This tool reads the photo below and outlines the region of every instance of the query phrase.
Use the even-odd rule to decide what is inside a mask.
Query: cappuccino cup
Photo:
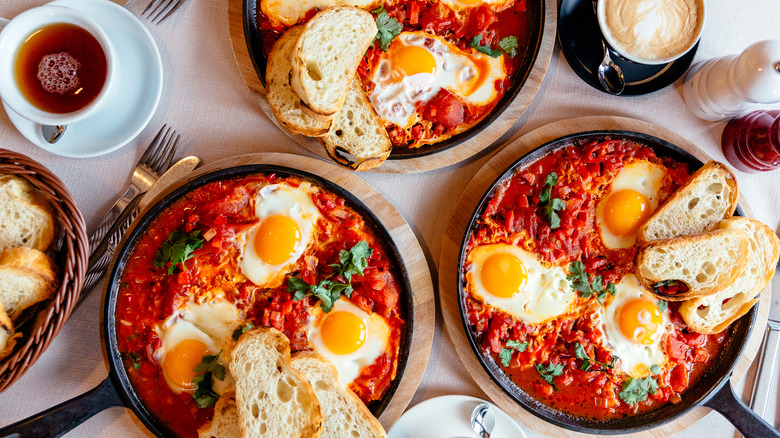
[[[599,25],[604,39],[615,51],[628,60],[643,64],[663,64],[676,60],[693,48],[701,36],[704,27],[705,11],[705,0],[598,0],[596,11]]]
[[[98,111],[105,101],[115,81],[117,65],[117,55],[108,37],[98,24],[82,12],[64,6],[44,5],[24,12],[9,21],[0,18],[0,97],[7,106],[26,119],[42,125],[65,125],[77,122]]]

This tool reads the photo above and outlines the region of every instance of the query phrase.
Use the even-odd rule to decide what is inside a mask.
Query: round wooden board
[[[543,144],[563,136],[580,132],[599,130],[625,130],[649,134],[668,141],[680,147],[704,162],[711,160],[704,152],[680,136],[658,126],[640,120],[618,117],[594,116],[556,122],[537,129],[511,142],[489,160],[471,180],[458,201],[446,230],[442,244],[439,265],[439,295],[446,331],[455,346],[457,354],[472,377],[494,402],[521,423],[541,433],[551,437],[568,436],[583,436],[583,434],[570,431],[540,420],[507,395],[490,377],[481,365],[470,345],[463,325],[461,321],[457,299],[457,270],[460,245],[472,213],[493,182],[521,156]],[[731,380],[733,386],[744,376],[755,357],[762,341],[763,329],[767,322],[771,291],[768,285],[760,297],[757,319],[743,354],[736,365]],[[631,436],[665,437],[685,429],[711,411],[707,407],[698,407],[673,422]],[[747,217],[754,216],[742,195],[738,201]]]
[[[417,158],[389,159],[372,171],[384,173],[413,173],[436,169],[451,165],[467,159],[489,148],[494,142],[511,129],[513,132],[519,130],[520,126],[512,127],[533,100],[541,85],[550,62],[555,42],[557,22],[557,0],[545,0],[545,25],[538,54],[529,76],[522,88],[512,102],[497,119],[477,134],[460,144],[444,151]],[[321,144],[313,138],[289,133],[279,125],[265,97],[266,91],[253,67],[245,40],[243,24],[243,0],[228,0],[228,20],[230,36],[236,62],[245,83],[253,93],[260,108],[266,117],[298,144],[317,154],[328,157]]]
[[[394,242],[405,264],[413,295],[414,310],[412,340],[405,370],[395,393],[378,419],[387,430],[400,417],[411,400],[425,372],[433,341],[435,314],[434,293],[432,279],[425,256],[411,228],[394,206],[370,185],[351,172],[334,164],[313,158],[283,153],[257,153],[223,159],[199,168],[190,175],[168,188],[149,204],[148,209],[165,196],[186,183],[208,172],[237,166],[259,164],[284,166],[317,175],[345,189],[366,205],[377,217],[387,230]]]

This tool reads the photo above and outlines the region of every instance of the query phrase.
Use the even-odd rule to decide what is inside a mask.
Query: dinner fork
[[[148,6],[144,10],[141,15],[149,19],[151,23],[159,25],[190,0],[151,0]]]

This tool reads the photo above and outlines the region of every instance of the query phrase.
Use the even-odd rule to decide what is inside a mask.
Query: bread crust
[[[3,251],[0,255],[0,278],[4,281],[18,281],[22,279],[30,284],[35,285],[33,289],[26,291],[22,294],[6,292],[12,288],[6,289],[8,284],[0,282],[0,300],[4,305],[10,317],[15,319],[23,310],[39,302],[50,298],[54,293],[57,280],[52,261],[47,255],[40,251],[30,248],[20,247]]]
[[[21,227],[28,228],[29,235],[25,236],[25,240],[20,240],[20,236],[8,231],[4,231],[4,227],[0,227],[0,251],[19,246],[23,246],[36,249],[40,251],[46,251],[55,238],[57,227],[53,214],[53,209],[51,203],[25,179],[16,176],[0,174],[0,204],[6,202],[11,205],[0,205],[0,211],[4,212],[0,220],[7,221],[5,229],[17,229]],[[31,222],[25,223],[19,222],[26,220]],[[6,216],[11,212],[11,217]],[[22,219],[17,218],[22,215]]]
[[[14,333],[14,328],[10,319],[3,309],[2,303],[0,303],[0,360],[10,355],[13,350],[16,343],[16,339],[22,334]]]

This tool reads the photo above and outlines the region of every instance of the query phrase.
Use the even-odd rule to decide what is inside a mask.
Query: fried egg
[[[283,25],[286,27],[292,26],[302,21],[306,16],[309,11],[316,9],[322,9],[333,6],[353,6],[362,8],[367,10],[371,10],[381,5],[383,2],[379,0],[261,0],[261,10],[269,19],[274,25]]]
[[[237,237],[241,253],[239,264],[242,274],[258,286],[266,288],[278,287],[283,283],[284,278],[312,241],[316,222],[322,216],[305,189],[309,186],[305,183],[298,188],[285,184],[273,184],[262,187],[258,192],[258,197],[255,202],[255,217],[259,220],[258,224]]]
[[[596,221],[601,233],[602,241],[606,247],[611,249],[628,248],[634,245],[636,241],[636,230],[641,225],[651,216],[658,206],[658,197],[667,170],[662,166],[645,161],[634,161],[625,165],[616,176],[605,194],[599,202],[596,211]]]
[[[667,309],[662,312],[658,306],[658,300],[645,291],[634,274],[627,274],[616,287],[616,293],[613,300],[604,307],[601,319],[606,346],[618,360],[616,364],[623,372],[637,378],[647,377],[651,366],[656,365],[663,367],[667,361],[665,344],[667,335],[674,329]]]
[[[388,50],[382,54],[373,72],[371,81],[375,86],[369,97],[380,118],[406,129],[417,123],[420,117],[416,112],[417,106],[430,100],[442,89],[446,89],[466,103],[474,105],[488,105],[498,97],[495,82],[506,77],[506,71],[503,62],[503,56],[493,58],[474,50],[464,51],[440,37],[422,32],[403,32],[392,41]]]
[[[241,313],[233,303],[220,299],[198,304],[191,296],[189,301],[178,309],[154,329],[161,341],[161,346],[153,352],[153,356],[160,365],[164,379],[170,388],[177,393],[194,391],[195,387],[192,382],[197,373],[193,370],[202,360],[203,356],[219,354],[218,363],[222,364],[226,369],[232,348],[232,332],[244,321]],[[214,391],[220,394],[231,390],[234,383],[231,377],[227,376],[224,380],[214,379]]]
[[[576,300],[576,294],[570,289],[566,274],[561,267],[546,267],[532,254],[518,247],[506,244],[493,244],[475,247],[468,255],[468,286],[472,295],[481,299],[487,304],[498,308],[527,323],[537,324],[545,322],[568,312]]]
[[[332,362],[338,371],[339,380],[343,385],[348,385],[359,376],[364,368],[373,364],[387,350],[390,328],[382,317],[376,314],[369,314],[343,297],[336,302],[330,312],[326,313],[318,306],[313,309],[307,327],[307,336],[314,350]]]

